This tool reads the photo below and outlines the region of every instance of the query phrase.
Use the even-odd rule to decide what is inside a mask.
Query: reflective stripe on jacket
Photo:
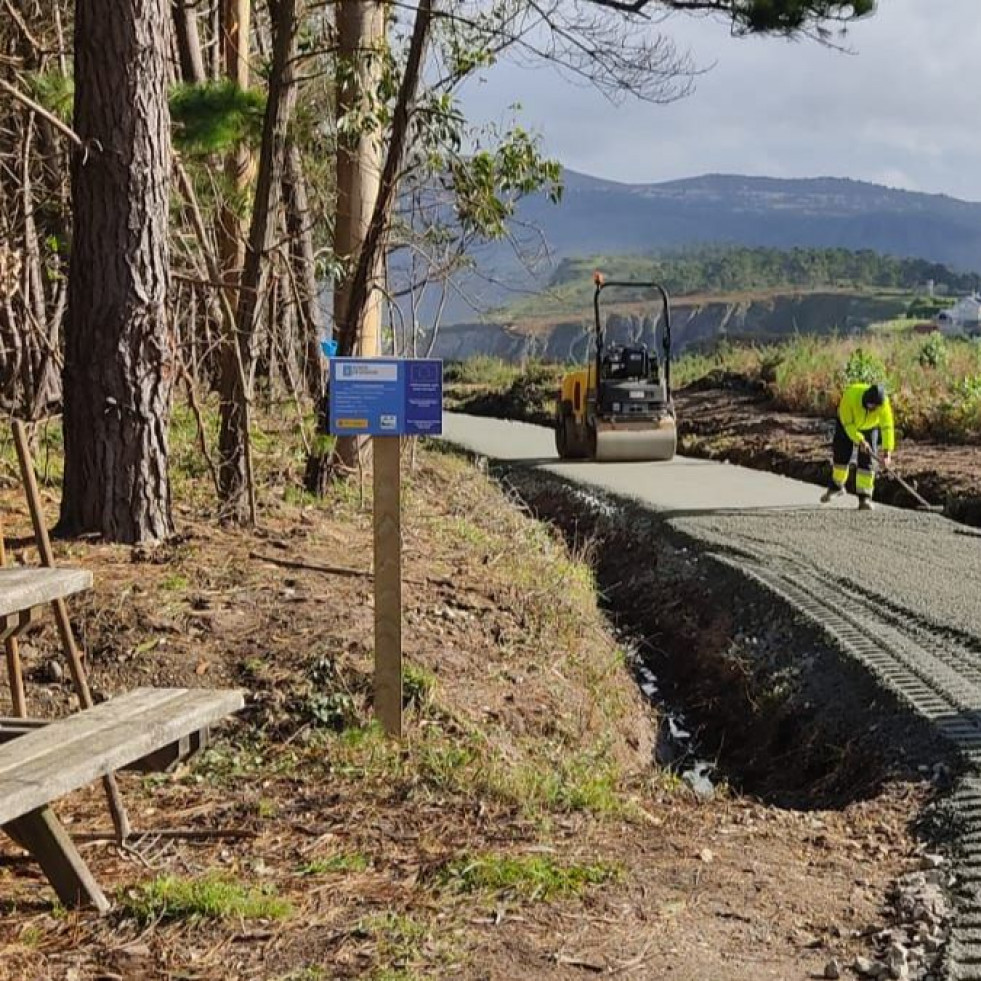
[[[876,428],[880,430],[883,450],[891,452],[895,447],[894,421],[892,409],[888,396],[882,406],[866,409],[862,403],[862,396],[870,386],[865,383],[853,383],[844,390],[838,409],[838,417],[852,442],[859,445],[862,440],[862,432]]]

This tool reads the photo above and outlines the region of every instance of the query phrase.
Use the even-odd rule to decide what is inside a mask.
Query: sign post
[[[401,478],[400,453],[402,436],[439,435],[442,430],[442,362],[434,359],[331,358],[329,373],[329,430],[336,435],[371,435],[373,454],[374,603],[374,713],[387,734],[398,737],[402,734]]]

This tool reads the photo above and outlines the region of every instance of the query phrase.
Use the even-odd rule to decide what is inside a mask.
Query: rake
[[[891,466],[887,466],[884,462],[876,453],[872,452],[871,457],[882,468],[883,472],[887,473],[899,483],[918,503],[921,509],[935,513],[943,513],[944,506],[931,504],[913,487],[896,472]]]

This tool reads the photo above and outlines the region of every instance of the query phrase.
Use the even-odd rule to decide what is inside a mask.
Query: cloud
[[[881,0],[876,16],[852,26],[844,41],[852,53],[829,49],[813,42],[766,38],[733,38],[725,25],[713,19],[673,16],[661,26],[681,47],[689,49],[698,65],[714,67],[698,80],[693,95],[665,107],[631,101],[615,106],[598,93],[572,84],[550,68],[531,69],[503,62],[488,73],[485,84],[469,86],[464,95],[464,108],[477,119],[502,119],[511,103],[522,103],[521,121],[543,134],[546,150],[572,169],[628,182],[660,181],[710,172],[761,174],[786,177],[843,176],[981,200],[981,129],[976,108],[981,42],[978,0]]]

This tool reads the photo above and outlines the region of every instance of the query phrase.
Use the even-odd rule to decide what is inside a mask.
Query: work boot
[[[845,488],[837,486],[832,486],[827,489],[820,499],[821,504],[826,504],[830,502],[834,499],[841,496],[845,493]]]
[[[869,511],[874,510],[874,504],[870,496],[864,495],[859,495],[858,510]]]

